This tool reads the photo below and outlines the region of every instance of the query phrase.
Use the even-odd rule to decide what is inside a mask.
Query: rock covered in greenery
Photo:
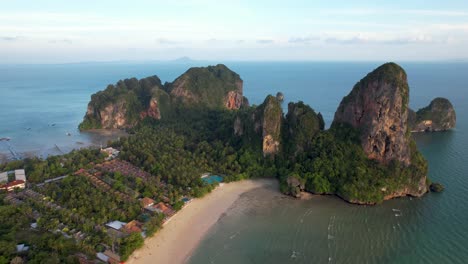
[[[456,124],[456,114],[453,106],[448,99],[439,97],[432,100],[430,104],[427,106],[416,111],[418,112],[410,111],[409,121],[412,132],[426,132],[445,131],[454,128]]]
[[[445,189],[443,185],[439,183],[433,183],[430,185],[430,189],[432,193],[433,192],[439,193],[443,191],[445,190],[443,189]]]
[[[273,156],[280,151],[281,135],[281,129],[283,125],[283,112],[280,103],[277,98],[271,95],[268,95],[262,104],[256,107],[252,107],[238,113],[235,118],[233,127],[235,136],[247,138],[249,142],[254,143],[258,140],[261,140],[262,144],[262,149],[264,156]]]
[[[305,180],[301,178],[294,175],[292,175],[286,178],[288,179],[286,180],[288,188],[288,193],[293,196],[297,198],[300,198],[302,190],[303,192],[305,188]]]
[[[114,85],[110,85],[104,90],[92,95],[83,121],[80,125],[80,129],[105,128],[126,128],[133,127],[143,117],[148,116],[155,119],[160,119],[162,113],[170,102],[168,94],[164,91],[160,80],[156,75],[139,80],[135,78],[121,80]]]
[[[228,68],[225,65],[219,64],[215,66],[201,67],[191,68],[179,77],[172,83],[168,85],[168,89],[172,97],[187,104],[199,104],[211,108],[219,108],[224,107],[228,109],[238,109],[247,102],[243,94],[243,82],[239,75]]]
[[[257,133],[260,132],[262,136],[263,143],[262,148],[264,156],[273,155],[278,153],[280,148],[281,134],[281,128],[283,120],[283,112],[280,103],[276,97],[269,95],[265,100],[256,110],[254,115],[255,123],[255,129]]]
[[[191,68],[172,83],[161,84],[160,79],[156,76],[149,77],[139,80],[135,78],[122,80],[114,85],[110,85],[104,90],[92,95],[85,117],[79,127],[83,130],[97,128],[130,128],[146,117],[158,120],[172,114],[177,106],[190,107],[197,107],[215,109],[236,109],[248,105],[248,101],[243,95],[243,82],[239,75],[222,64],[214,66]]]
[[[409,166],[411,158],[409,146],[410,138],[407,132],[408,128],[408,115],[409,89],[406,72],[398,65],[394,63],[388,63],[379,67],[356,84],[350,94],[343,99],[335,114],[334,125],[345,123],[361,131],[360,138],[363,149],[369,158],[374,159],[380,162],[387,163],[395,159]]]
[[[315,172],[311,176],[311,184],[306,184],[306,188],[318,193],[335,193],[346,200],[355,203],[367,204],[408,195],[420,197],[427,192],[427,163],[423,157],[418,151],[414,141],[410,136],[408,125],[408,104],[409,88],[405,71],[395,63],[387,63],[376,69],[355,85],[351,93],[343,99],[335,115],[331,130],[327,133],[317,138],[314,143],[314,152],[317,157],[312,167]]]
[[[286,151],[293,154],[293,156],[310,149],[312,146],[312,140],[320,131],[324,130],[324,121],[322,116],[319,112],[318,114],[309,106],[301,101],[297,103],[292,102],[288,104],[288,112],[285,119],[284,139]]]

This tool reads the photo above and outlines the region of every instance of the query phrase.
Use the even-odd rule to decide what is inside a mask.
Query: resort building
[[[25,181],[19,180],[14,180],[14,181],[4,184],[0,185],[0,190],[5,190],[9,192],[14,190],[15,189],[24,189],[25,187]]]
[[[25,252],[29,250],[29,246],[27,246],[24,244],[18,244],[16,247],[16,249],[18,253]]]
[[[165,204],[162,202],[161,202],[156,205],[155,205],[152,207],[156,210],[155,211],[163,214],[168,218],[174,215],[175,213],[175,212],[170,206]]]
[[[141,233],[143,232],[142,227],[143,229],[143,224],[140,222],[136,220],[134,220],[128,223],[124,226],[123,226],[122,230],[127,233]]]
[[[116,230],[119,230],[127,224],[127,223],[119,221],[114,221],[107,223],[106,226]]]
[[[107,160],[111,160],[115,158],[119,155],[120,151],[111,147],[110,147],[103,149],[101,147],[101,152],[103,152],[107,154],[109,156],[105,159]]]
[[[0,183],[4,183],[8,182],[8,173],[6,172],[2,172],[4,173],[0,173]]]
[[[120,260],[120,256],[110,250],[107,250],[102,253],[101,252],[96,254],[97,258],[102,261],[106,263],[112,264],[116,264],[125,263]]]
[[[155,201],[153,199],[146,197],[145,197],[140,200],[141,207],[146,208],[150,206],[154,205]]]
[[[14,171],[4,172],[0,174],[0,183],[2,182],[4,183],[0,185],[0,190],[5,190],[9,192],[12,191],[17,188],[20,189],[24,189],[26,186],[26,178],[25,171],[24,169],[20,169]],[[14,174],[14,180],[13,180],[9,182],[9,175],[12,175],[10,174]]]
[[[21,180],[25,182],[26,182],[26,178],[25,171],[24,169],[14,170],[15,178],[17,180]]]

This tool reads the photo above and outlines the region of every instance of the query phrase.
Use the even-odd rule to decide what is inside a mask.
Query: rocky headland
[[[452,104],[448,99],[439,97],[431,101],[429,105],[425,107],[420,109],[416,112],[410,109],[409,114],[409,124],[412,132],[433,132],[446,131],[451,129],[456,126],[456,115],[455,110]]]
[[[320,194],[335,194],[347,201],[360,204],[375,204],[392,198],[410,195],[419,197],[428,191],[427,163],[418,151],[410,131],[438,131],[452,128],[455,124],[455,112],[447,99],[437,98],[427,107],[413,113],[409,108],[409,87],[406,72],[396,63],[386,63],[371,72],[356,84],[348,95],[344,97],[337,109],[331,128],[326,131],[323,116],[302,102],[288,104],[288,112],[284,115],[282,104],[285,96],[280,92],[275,96],[270,95],[258,106],[249,106],[248,101],[243,95],[243,82],[239,75],[222,65],[190,69],[171,83],[163,83],[155,76],[139,80],[127,79],[108,86],[106,90],[93,95],[83,122],[79,128],[132,128],[146,118],[158,120],[167,118],[176,119],[180,109],[188,109],[192,112],[218,111],[233,132],[224,139],[241,149],[246,146],[257,148],[272,174],[279,178],[281,190],[285,193],[298,197],[304,192]],[[242,168],[247,172],[253,168]]]

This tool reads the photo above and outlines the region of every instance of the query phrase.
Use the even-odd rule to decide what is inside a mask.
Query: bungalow
[[[107,223],[106,226],[116,230],[119,230],[127,224],[127,223],[119,221],[114,221]]]
[[[162,202],[161,202],[156,205],[153,206],[153,207],[157,212],[162,213],[168,218],[174,215],[175,213],[175,212],[170,206],[165,204]]]
[[[110,147],[103,149],[101,147],[101,152],[103,152],[107,154],[109,156],[105,159],[107,160],[111,160],[115,158],[119,155],[120,151],[118,151],[118,150],[111,147]]]
[[[118,264],[125,263],[121,261],[120,256],[110,250],[105,250],[103,254],[108,257],[108,258],[107,262],[111,264]]]
[[[129,233],[142,233],[143,224],[140,222],[136,220],[132,220],[132,221],[128,223],[122,228],[124,232]]]
[[[144,208],[154,205],[155,201],[153,199],[146,197],[145,197],[141,199],[140,202],[141,206]]]

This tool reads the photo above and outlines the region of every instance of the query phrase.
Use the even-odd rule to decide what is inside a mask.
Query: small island
[[[425,107],[420,109],[416,112],[410,110],[409,115],[409,121],[412,132],[431,132],[446,131],[455,127],[456,125],[456,114],[453,106],[448,99],[439,97],[431,101],[429,105]]]
[[[8,259],[16,256],[15,245],[28,246],[27,259],[40,264],[51,259],[57,263],[92,260],[97,257],[103,260],[124,261],[150,237],[195,198],[202,197],[216,188],[220,181],[206,181],[201,176],[211,171],[223,184],[235,181],[260,178],[275,179],[276,186],[282,193],[299,198],[304,192],[337,196],[349,203],[372,205],[397,197],[410,196],[421,197],[431,189],[438,192],[440,186],[432,185],[427,177],[428,165],[416,146],[410,132],[419,129],[420,122],[432,120],[430,131],[447,130],[455,125],[455,114],[444,99],[436,99],[429,106],[414,113],[409,108],[409,89],[406,72],[396,63],[386,63],[371,72],[359,81],[343,99],[337,108],[333,122],[327,130],[322,114],[303,102],[289,102],[284,114],[284,94],[268,95],[260,105],[250,105],[243,93],[243,82],[239,75],[224,65],[191,68],[173,81],[164,83],[156,76],[139,79],[124,79],[91,96],[80,130],[101,129],[123,129],[129,135],[111,143],[104,149],[83,149],[45,159],[31,158],[0,165],[5,189],[0,195],[4,203],[0,207],[3,217],[2,230],[9,230],[2,254]],[[270,183],[243,181],[240,190],[230,186],[229,201],[234,201],[243,191]],[[15,189],[10,171],[25,170],[25,184]],[[214,223],[225,207],[218,207],[210,222]],[[183,219],[192,219],[193,210],[187,210]],[[221,197],[225,187],[216,190],[216,197]],[[426,122],[422,130],[428,131]],[[53,250],[60,245],[61,251]]]

